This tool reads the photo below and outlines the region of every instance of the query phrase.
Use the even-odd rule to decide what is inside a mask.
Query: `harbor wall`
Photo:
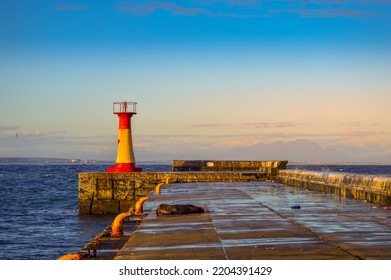
[[[263,171],[268,173],[272,176],[276,175],[278,170],[285,169],[289,161],[283,160],[257,161],[251,161],[229,160],[172,160],[172,170],[175,171],[233,171]]]
[[[205,182],[237,182],[260,181],[265,181],[270,179],[270,175],[265,172],[146,172],[124,173],[108,173],[103,172],[99,173],[79,173],[79,214],[99,214],[120,213],[128,210],[133,207],[136,201],[142,197],[147,196],[158,184],[167,182],[168,177],[170,183]]]
[[[236,161],[196,160],[173,160],[172,165],[173,172],[149,172],[115,173],[100,172],[88,173],[79,173],[79,214],[117,214],[128,210],[135,205],[136,201],[142,197],[149,195],[159,183],[167,183],[168,178],[170,183],[209,182],[237,182],[260,181],[272,181],[293,186],[337,195],[342,197],[363,200],[384,205],[391,205],[391,177],[345,173],[335,173],[285,169],[288,161]]]
[[[351,198],[384,205],[389,205],[391,202],[391,177],[374,175],[367,175],[347,173],[339,173],[321,172],[301,170],[278,170],[277,175],[273,180],[277,182],[293,186],[337,195],[346,198]]]
[[[275,177],[279,168],[286,168],[287,161],[182,161],[174,160],[172,163],[173,172],[153,172],[111,173],[105,172],[79,173],[78,180],[79,214],[115,214],[127,211],[135,205],[136,201],[142,197],[146,196],[161,183],[166,183],[168,178],[170,183],[207,182],[234,182],[265,181]]]

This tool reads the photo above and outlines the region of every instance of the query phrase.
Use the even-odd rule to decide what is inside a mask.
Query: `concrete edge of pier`
[[[391,177],[389,176],[370,175],[346,173],[328,172],[321,172],[301,170],[288,170],[279,170],[273,180],[280,183],[288,185],[337,195],[346,198],[352,198],[378,204],[387,205],[391,204]]]

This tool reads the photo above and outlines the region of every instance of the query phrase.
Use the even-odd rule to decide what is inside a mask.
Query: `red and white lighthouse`
[[[114,167],[107,168],[107,172],[139,172],[143,170],[135,166],[135,158],[133,150],[132,138],[131,127],[131,117],[136,114],[136,102],[113,102],[113,113],[118,115],[119,120],[118,141],[118,147],[116,163]]]

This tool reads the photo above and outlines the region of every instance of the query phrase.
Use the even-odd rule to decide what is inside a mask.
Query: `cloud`
[[[383,131],[363,131],[351,130],[348,130],[344,131],[339,131],[328,133],[305,133],[307,132],[291,133],[280,132],[262,133],[261,135],[262,137],[273,138],[367,138],[376,135],[383,135],[387,134]]]
[[[202,3],[195,1],[192,7],[186,7],[181,4],[170,2],[150,1],[152,2],[143,1],[123,2],[117,6],[118,10],[129,12],[137,16],[149,15],[159,10],[165,10],[176,16],[192,16],[201,15],[213,17],[242,18],[263,18],[283,14],[293,14],[305,18],[322,18],[345,17],[353,18],[356,17],[372,17],[374,14],[366,10],[367,8],[362,5],[362,1],[353,1],[354,3],[339,0],[323,1],[263,1],[247,0],[243,1],[233,0],[227,1],[209,1]],[[234,10],[233,5],[239,8]]]
[[[280,128],[293,127],[298,125],[292,122],[261,122],[259,123],[249,123],[246,125],[252,125],[256,127],[257,128]]]
[[[358,127],[363,125],[363,123],[361,122],[342,122],[339,124],[351,127]]]
[[[79,5],[73,4],[63,3],[65,4],[59,4],[55,6],[55,9],[58,10],[76,10],[78,11],[87,10],[87,6],[83,5]]]
[[[289,10],[286,12],[290,13],[297,14],[302,17],[321,18],[343,17],[370,17],[374,15],[373,13],[368,12],[359,10],[345,9],[332,9],[322,8],[320,9],[311,9],[293,10]]]
[[[146,138],[154,139],[165,138],[189,138],[200,137],[200,135],[196,134],[147,134],[143,135],[138,135],[135,137]]]
[[[192,126],[195,127],[224,127],[228,125],[226,124],[221,124],[209,123],[205,123],[203,124],[196,124]]]
[[[361,131],[347,130],[349,131],[345,131],[341,132],[339,136],[346,138],[364,138],[375,135],[383,135],[387,134],[383,131]]]
[[[252,0],[228,0],[227,3],[228,5],[239,6],[246,5],[250,5],[250,6],[260,1]]]
[[[342,122],[339,124],[350,127],[355,127],[370,126],[377,126],[379,125],[375,123],[369,124],[368,124],[361,122]]]
[[[29,130],[23,130],[18,132],[18,135],[21,136],[43,136],[56,134],[59,132],[45,130],[37,129],[33,129]]]
[[[290,122],[259,122],[257,123],[252,123],[232,124],[220,124],[212,123],[196,124],[192,126],[195,127],[210,127],[215,128],[220,127],[239,126],[251,126],[257,128],[280,128],[293,127],[297,125],[296,123]]]
[[[206,15],[210,13],[208,10],[201,8],[189,8],[178,5],[173,3],[163,2],[155,2],[153,3],[142,4],[130,3],[122,3],[118,8],[119,10],[126,11],[130,12],[135,15],[148,15],[153,13],[158,10],[165,10],[169,11],[174,15],[190,16],[191,15]]]
[[[133,142],[133,147],[136,148],[149,148],[154,146],[152,142],[135,142],[134,144]]]
[[[223,12],[226,10],[226,5],[220,6],[219,12],[215,12],[209,9],[202,8],[198,7],[187,7],[179,5],[174,3],[166,2],[156,2],[144,3],[140,4],[138,3],[134,3],[124,2],[117,6],[117,9],[121,11],[129,12],[137,16],[148,15],[153,13],[158,10],[162,10],[171,11],[172,15],[179,16],[194,16],[201,15],[213,17],[241,18],[258,18],[265,17],[265,14],[238,13],[234,13],[227,10],[227,12]]]

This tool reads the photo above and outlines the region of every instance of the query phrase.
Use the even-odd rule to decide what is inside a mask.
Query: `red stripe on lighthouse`
[[[119,129],[130,129],[130,119],[132,115],[133,114],[127,113],[118,113],[119,121]]]
[[[141,172],[142,170],[142,168],[137,167],[136,168],[135,163],[115,163],[117,164],[113,167],[109,167],[107,168],[107,172]]]

